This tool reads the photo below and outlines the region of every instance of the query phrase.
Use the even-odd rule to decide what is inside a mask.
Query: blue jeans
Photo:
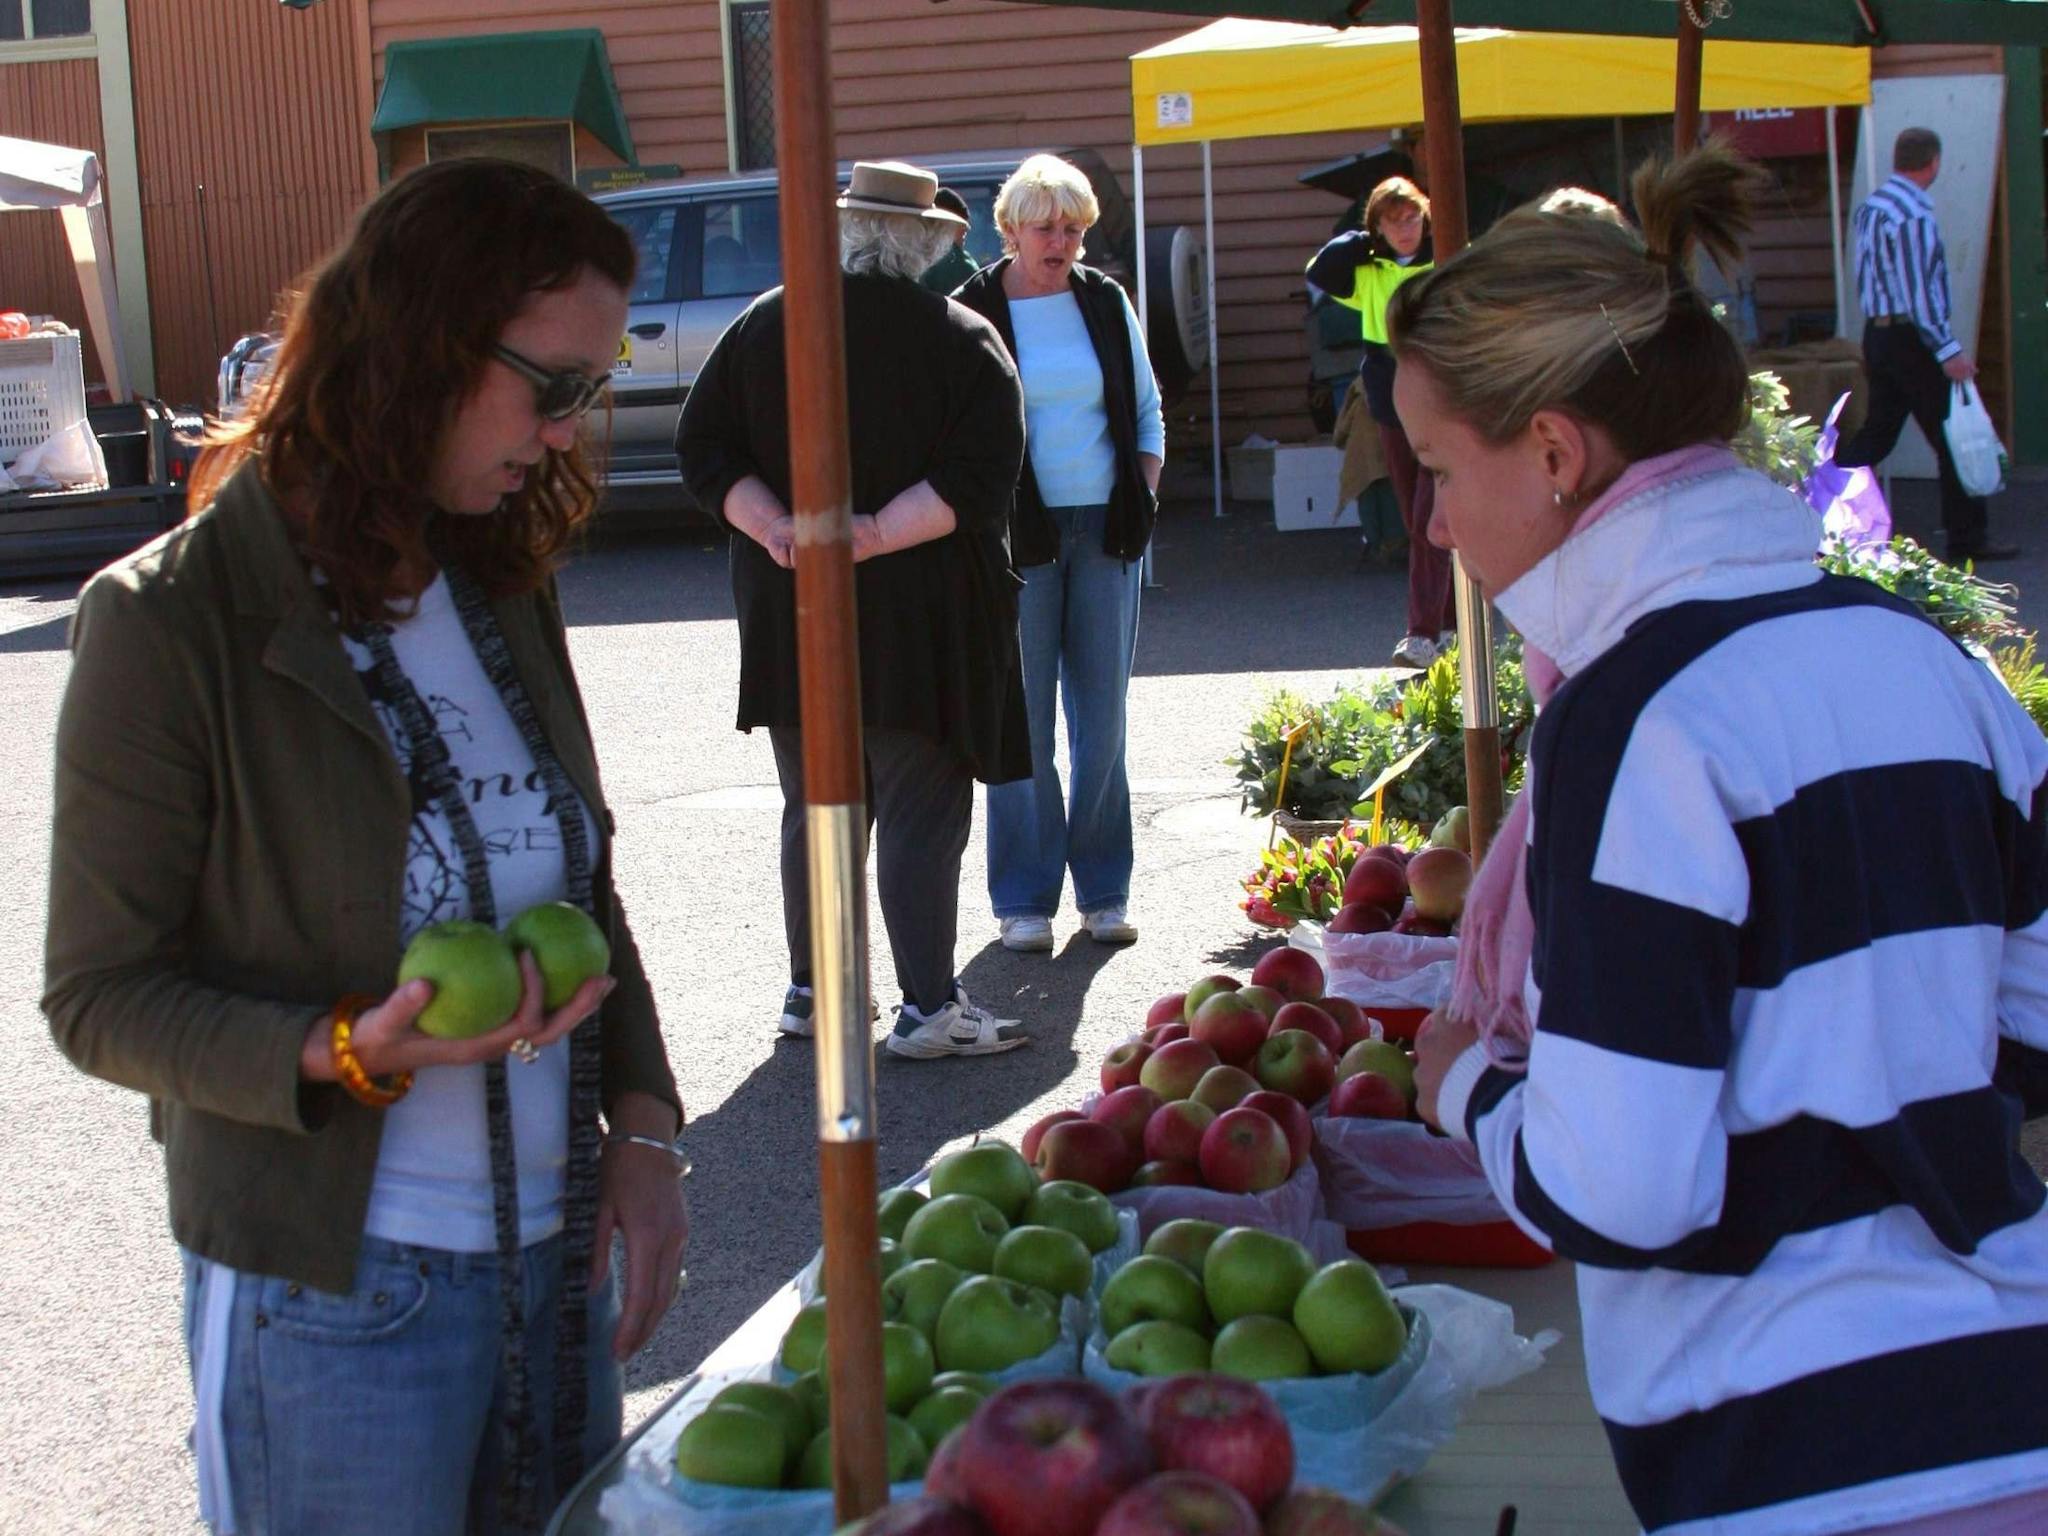
[[[995,916],[1051,916],[1057,911],[1066,874],[1071,868],[1077,907],[1084,914],[1127,903],[1133,859],[1130,795],[1126,767],[1126,699],[1136,648],[1141,568],[1104,553],[1106,506],[1049,508],[1061,542],[1057,560],[1025,569],[1019,601],[1022,667],[1033,762],[1033,779],[989,786],[987,793],[989,887]],[[1064,797],[1055,764],[1055,694],[1066,717],[1071,783]]]
[[[203,1415],[202,1351],[225,1347],[224,1359],[204,1362],[221,1373],[219,1439],[233,1511],[204,1510],[217,1526],[243,1536],[478,1536],[505,1530],[497,1508],[501,1344],[498,1257],[413,1247],[365,1237],[353,1291],[334,1295],[276,1277],[223,1270],[184,1254],[186,1338]],[[540,1441],[542,1519],[569,1490],[555,1487],[550,1460],[554,1336],[563,1248],[560,1236],[531,1245],[520,1255],[530,1380]],[[616,1445],[621,1433],[621,1381],[609,1349],[618,1311],[614,1276],[590,1298],[589,1415],[583,1444],[586,1467]],[[234,1279],[226,1327],[204,1334],[202,1269]],[[208,1428],[203,1423],[194,1436],[205,1486]]]

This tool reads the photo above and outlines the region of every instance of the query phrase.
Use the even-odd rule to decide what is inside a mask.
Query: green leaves
[[[1764,370],[1749,376],[1749,419],[1730,445],[1746,465],[1793,489],[1800,488],[1818,460],[1819,429],[1808,417],[1791,413],[1787,388],[1775,374]]]
[[[1837,540],[1824,542],[1817,561],[1823,570],[1866,580],[1920,607],[1934,622],[1953,637],[1985,646],[2023,633],[2013,617],[2017,588],[1983,581],[1971,571],[1948,564],[1909,538],[1900,535],[1881,548],[1852,548]]]

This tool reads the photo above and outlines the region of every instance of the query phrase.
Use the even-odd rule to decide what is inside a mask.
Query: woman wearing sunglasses
[[[579,193],[539,172],[497,160],[426,166],[383,192],[291,304],[283,341],[247,416],[216,431],[193,479],[189,522],[94,578],[81,598],[59,734],[45,1008],[58,1043],[84,1071],[147,1094],[167,1163],[171,1226],[183,1256],[201,1514],[217,1533],[536,1531],[569,1484],[620,1435],[619,1362],[645,1342],[675,1294],[687,1225],[673,1144],[682,1119],[649,988],[612,884],[611,825],[553,591],[553,568],[596,500],[579,437],[624,328],[634,257],[628,238]],[[470,1039],[436,1038],[417,1027],[433,985],[391,983],[403,947],[422,927],[458,918],[498,925],[552,900],[584,907],[610,938],[610,969],[550,1010],[530,955],[513,1017]],[[623,1293],[608,1264],[614,1234],[624,1237]]]

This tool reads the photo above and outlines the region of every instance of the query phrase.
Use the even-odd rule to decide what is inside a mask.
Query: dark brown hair
[[[1631,181],[1642,230],[1573,212],[1518,208],[1465,251],[1396,290],[1388,311],[1390,343],[1400,360],[1426,366],[1452,412],[1492,442],[1520,433],[1539,409],[1562,409],[1605,430],[1631,463],[1701,442],[1726,442],[1740,430],[1748,414],[1747,366],[1739,344],[1690,280],[1686,267],[1697,249],[1725,265],[1737,258],[1763,176],[1754,165],[1721,143],[1711,142],[1679,160],[1643,165]]]
[[[1900,132],[1895,141],[1893,156],[1893,169],[1899,172],[1912,172],[1925,169],[1943,153],[1940,137],[1932,130],[1921,127],[1908,127]]]
[[[285,300],[282,341],[245,418],[213,426],[189,487],[189,504],[203,508],[242,462],[255,456],[266,483],[285,507],[302,554],[320,569],[345,624],[392,616],[393,575],[420,566],[431,538],[437,555],[457,561],[493,596],[536,590],[597,502],[581,439],[565,453],[550,449],[520,491],[489,516],[438,518],[426,490],[446,430],[475,388],[498,337],[533,293],[565,288],[587,269],[629,290],[636,260],[630,237],[587,197],[544,171],[504,160],[465,158],[427,164],[394,182],[360,210],[348,238]]]
[[[1361,218],[1361,227],[1370,234],[1378,235],[1378,220],[1399,207],[1414,207],[1427,220],[1431,211],[1428,196],[1410,179],[1397,175],[1383,180],[1375,186],[1366,201]]]

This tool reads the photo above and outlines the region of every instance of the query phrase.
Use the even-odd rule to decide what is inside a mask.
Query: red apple
[[[1262,1536],[1257,1512],[1237,1489],[1200,1472],[1170,1471],[1154,1475],[1124,1493],[1096,1526],[1094,1536]]]
[[[927,1494],[958,1505],[966,1504],[966,1489],[960,1478],[960,1454],[963,1443],[964,1424],[944,1436],[933,1450],[925,1471],[924,1488]]]
[[[1181,1186],[1199,1187],[1202,1182],[1200,1169],[1194,1162],[1162,1159],[1148,1161],[1139,1167],[1130,1179],[1130,1187]]]
[[[1152,1003],[1145,1017],[1145,1025],[1148,1029],[1154,1025],[1184,1022],[1185,993],[1173,992],[1161,996]]]
[[[1397,862],[1384,857],[1361,857],[1353,867],[1346,880],[1343,896],[1344,905],[1359,904],[1376,907],[1391,917],[1399,912],[1408,894],[1407,875]]]
[[[1075,1180],[1110,1195],[1124,1188],[1137,1162],[1120,1131],[1100,1121],[1078,1118],[1049,1127],[1039,1144],[1034,1162],[1042,1181]]]
[[[1291,1028],[1314,1035],[1334,1055],[1341,1053],[1343,1043],[1341,1030],[1334,1015],[1324,1007],[1325,999],[1315,1003],[1289,1002],[1275,1015],[1268,1029],[1269,1038]]]
[[[1328,931],[1334,933],[1369,933],[1386,931],[1391,925],[1391,920],[1384,907],[1374,903],[1360,901],[1343,905],[1329,924]]]
[[[994,1536],[1088,1536],[1105,1511],[1151,1471],[1151,1456],[1143,1433],[1108,1391],[1077,1377],[1018,1382],[990,1396],[960,1430],[960,1476],[969,1506]]]
[[[1203,978],[1191,986],[1184,995],[1183,1022],[1190,1022],[1202,1003],[1218,992],[1235,992],[1243,984],[1229,974],[1217,973]]]
[[[1367,1507],[1327,1489],[1304,1487],[1292,1489],[1267,1514],[1264,1536],[1404,1536],[1399,1529],[1370,1511]]]
[[[1287,1000],[1271,988],[1263,985],[1253,984],[1242,988],[1232,995],[1245,1002],[1252,1003],[1269,1022],[1277,1011]]]
[[[1027,1162],[1035,1162],[1040,1144],[1046,1132],[1054,1125],[1087,1118],[1078,1111],[1061,1109],[1043,1116],[1026,1131],[1020,1141],[1020,1152]]]
[[[1123,1138],[1133,1167],[1143,1158],[1146,1125],[1154,1112],[1162,1106],[1162,1101],[1154,1091],[1134,1082],[1105,1095],[1090,1112],[1089,1118],[1112,1128]]]
[[[1318,1103],[1329,1093],[1336,1080],[1336,1058],[1320,1039],[1303,1029],[1285,1029],[1271,1036],[1261,1047],[1253,1068],[1261,1087],[1286,1094],[1305,1105]]]
[[[1242,1106],[1225,1111],[1204,1133],[1198,1160],[1203,1178],[1210,1187],[1232,1193],[1256,1192],[1278,1187],[1289,1178],[1292,1159],[1288,1135],[1270,1115]]]
[[[1390,858],[1404,869],[1416,851],[1394,843],[1378,843],[1366,848],[1360,857]]]
[[[903,1503],[888,1505],[860,1521],[845,1528],[846,1536],[980,1536],[981,1526],[973,1515],[957,1504],[938,1497],[922,1496]]]
[[[1252,974],[1253,984],[1270,987],[1291,1001],[1314,1001],[1323,994],[1325,982],[1322,966],[1311,955],[1290,945],[1281,945],[1267,952],[1255,965]]]
[[[1425,917],[1411,911],[1395,922],[1390,931],[1401,935],[1432,937],[1450,937],[1452,932],[1452,923]]]
[[[1254,1383],[1218,1374],[1173,1377],[1145,1398],[1140,1419],[1154,1455],[1164,1469],[1203,1472],[1233,1487],[1257,1510],[1263,1511],[1281,1499],[1294,1479],[1295,1454],[1287,1422],[1271,1398]]]
[[[1102,1092],[1106,1095],[1139,1082],[1143,1065],[1154,1049],[1152,1044],[1142,1041],[1122,1043],[1105,1055],[1099,1075]]]
[[[1376,1071],[1361,1071],[1343,1079],[1331,1092],[1328,1112],[1333,1116],[1405,1120],[1409,1118],[1409,1103],[1403,1089],[1390,1078]]]
[[[1226,993],[1213,996],[1203,1003],[1189,1024],[1191,1038],[1209,1045],[1221,1062],[1241,1066],[1255,1055],[1267,1032],[1268,1018],[1254,1003],[1243,1000],[1243,993]]]
[[[1155,1050],[1174,1041],[1189,1038],[1189,1030],[1185,1022],[1176,1020],[1171,1022],[1152,1026],[1145,1031],[1145,1039]]]
[[[1201,1136],[1216,1117],[1216,1112],[1205,1105],[1190,1099],[1162,1104],[1147,1121],[1143,1133],[1143,1155],[1149,1160],[1168,1160],[1193,1164],[1198,1160]]]
[[[1299,1168],[1309,1155],[1313,1136],[1312,1122],[1307,1107],[1300,1101],[1284,1093],[1264,1089],[1248,1096],[1239,1107],[1257,1110],[1268,1115],[1280,1125],[1288,1141],[1290,1153],[1290,1174]]]
[[[1191,1100],[1204,1105],[1219,1115],[1238,1105],[1247,1096],[1261,1086],[1256,1078],[1243,1068],[1223,1064],[1213,1068],[1204,1074],[1191,1096]]]
[[[1333,995],[1327,995],[1315,1005],[1338,1025],[1341,1037],[1339,1053],[1360,1038],[1370,1038],[1372,1032],[1363,1009],[1349,999]]]
[[[1208,1044],[1191,1038],[1171,1042],[1158,1047],[1142,1067],[1140,1081],[1167,1101],[1189,1098],[1203,1074],[1221,1062],[1217,1054]]]
[[[1406,874],[1418,917],[1444,923],[1455,923],[1462,914],[1465,899],[1473,877],[1473,868],[1470,856],[1453,847],[1424,848],[1411,861]]]

